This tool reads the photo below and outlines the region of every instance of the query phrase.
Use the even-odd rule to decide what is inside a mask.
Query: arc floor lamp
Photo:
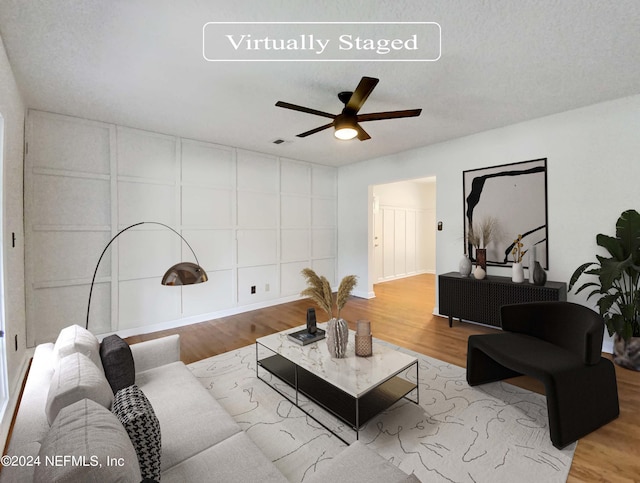
[[[161,284],[169,286],[191,285],[206,282],[208,277],[204,269],[200,266],[196,255],[193,249],[182,235],[168,225],[158,222],[140,222],[131,225],[123,229],[114,236],[108,243],[103,250],[99,258],[94,271],[90,289],[88,302],[85,328],[88,330],[91,301],[92,294],[96,276],[100,263],[107,250],[114,240],[126,231],[139,225],[148,224],[160,225],[170,230],[181,238],[191,251],[195,259],[196,263],[188,262],[181,262],[174,265],[168,269],[161,280]]]

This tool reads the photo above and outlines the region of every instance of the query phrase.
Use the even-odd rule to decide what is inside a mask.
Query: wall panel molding
[[[185,317],[190,323],[290,300],[305,287],[299,270],[310,265],[336,284],[337,236],[337,169],[216,144],[30,109],[27,116],[26,140],[30,147],[25,159],[25,203],[27,306],[27,346],[54,340],[60,329],[74,323],[84,326],[90,279],[103,246],[123,228],[139,221],[157,221],[171,226],[189,240],[211,281],[198,286],[177,288],[160,286],[158,279],[170,264],[193,258],[189,248],[165,229],[147,224],[130,230],[112,244],[100,266],[92,299],[90,327],[96,334],[145,332],[150,327],[183,326]]]

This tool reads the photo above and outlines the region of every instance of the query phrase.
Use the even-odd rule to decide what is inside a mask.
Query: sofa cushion
[[[132,385],[118,391],[115,396],[112,411],[120,421],[127,432],[137,453],[141,474],[143,479],[154,481],[160,481],[161,465],[161,430],[159,422],[149,401],[137,385]]]
[[[97,338],[88,330],[78,325],[72,325],[61,330],[54,345],[54,356],[57,361],[71,354],[79,352],[90,358],[99,369],[103,371],[99,352],[100,348],[100,344]]]
[[[324,465],[321,465],[319,470],[306,479],[304,483],[324,483],[330,481],[347,481],[351,483],[371,483],[375,482],[388,483],[407,483],[420,481],[414,474],[408,475],[361,442],[356,441]]]
[[[162,472],[173,466],[241,431],[240,427],[193,375],[181,361],[136,374],[136,383],[144,393],[151,403],[162,427]]]
[[[135,370],[134,361],[131,350],[128,344],[116,334],[103,338],[99,351],[100,356],[105,375],[115,395],[120,390],[135,384]]]
[[[162,477],[162,483],[179,482],[196,482],[214,481],[218,483],[256,482],[265,483],[284,483],[288,481],[248,436],[244,432],[240,432],[188,459],[166,471]],[[346,481],[343,477],[335,480],[325,480],[325,483],[329,481]]]
[[[113,399],[113,394],[103,372],[87,357],[80,353],[73,353],[59,360],[49,386],[45,410],[49,424],[51,425],[62,408],[86,398],[91,399],[109,410]]]
[[[112,413],[98,404],[88,399],[84,399],[62,409],[59,413],[42,443],[39,453],[41,464],[35,468],[34,482],[71,482],[108,481],[139,482],[141,477],[136,454],[132,444],[122,425]]]

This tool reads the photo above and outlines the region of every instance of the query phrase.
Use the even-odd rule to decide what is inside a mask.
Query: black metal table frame
[[[419,405],[419,365],[417,360],[400,370],[392,374],[365,393],[357,397],[351,395],[324,379],[306,370],[293,361],[279,354],[272,349],[256,341],[256,376],[274,390],[293,404],[305,414],[330,432],[347,445],[349,442],[303,407],[300,403],[299,395],[303,395],[309,400],[354,430],[358,441],[360,430],[366,423],[398,401],[404,398]],[[291,397],[261,376],[259,371],[260,367],[286,384],[295,391],[295,398]],[[398,375],[410,371],[415,365],[416,377],[415,384]],[[259,359],[259,346],[275,355]],[[407,396],[413,391],[417,392],[415,400]],[[367,399],[374,402],[367,405]],[[289,366],[283,369],[276,366]],[[349,403],[353,404],[352,408],[348,408]]]

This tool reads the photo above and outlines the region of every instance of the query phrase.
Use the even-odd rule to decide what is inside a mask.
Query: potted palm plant
[[[615,238],[599,233],[596,238],[597,244],[608,251],[609,257],[596,255],[597,262],[588,262],[577,268],[570,279],[569,291],[583,274],[592,276],[597,278],[585,283],[576,290],[576,294],[586,289],[592,289],[587,298],[596,297],[599,310],[605,321],[609,334],[614,336],[614,362],[623,367],[640,371],[640,214],[634,210],[627,210],[622,213],[617,221]]]

